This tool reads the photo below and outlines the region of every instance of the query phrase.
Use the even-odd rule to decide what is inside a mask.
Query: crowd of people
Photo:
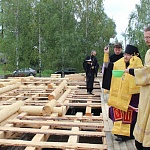
[[[129,44],[125,47],[125,51],[123,52],[121,43],[114,43],[114,52],[110,57],[109,52],[109,48],[107,45],[104,49],[103,68],[102,89],[109,91],[108,105],[109,107],[109,117],[113,122],[113,126],[112,133],[116,136],[115,140],[120,142],[129,140],[131,139],[135,139],[135,145],[138,150],[150,150],[150,115],[149,117],[150,111],[150,48],[146,53],[145,58],[144,65],[143,65],[140,54],[140,50],[136,46]],[[87,94],[93,94],[93,87],[94,79],[97,75],[99,66],[98,61],[96,57],[96,52],[94,49],[91,53],[91,55],[86,57],[83,63],[83,67],[86,73],[86,80]],[[147,46],[150,47],[150,25],[144,29],[144,39]],[[112,74],[112,70],[123,70],[124,72],[123,76],[119,78],[114,77]]]

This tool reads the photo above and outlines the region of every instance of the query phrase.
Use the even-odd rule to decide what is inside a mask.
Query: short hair
[[[122,44],[119,42],[114,44],[114,48],[122,48]]]
[[[150,31],[150,25],[148,26],[144,29],[144,32]]]
[[[96,51],[94,50],[92,50],[91,53],[92,55],[95,51],[96,54]]]

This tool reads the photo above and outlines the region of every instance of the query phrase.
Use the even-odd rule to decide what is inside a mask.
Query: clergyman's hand
[[[106,46],[104,49],[104,53],[109,53],[109,47]]]
[[[124,73],[128,73],[129,75],[129,69],[125,69],[124,72]]]

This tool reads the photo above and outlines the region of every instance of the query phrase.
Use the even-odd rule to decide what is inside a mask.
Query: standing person
[[[123,57],[122,49],[122,45],[121,43],[118,43],[114,44],[114,52],[110,57],[109,54],[109,47],[105,47],[104,50],[104,70],[102,84],[102,88],[108,90],[110,90],[110,86],[112,74],[113,64],[115,62],[121,58]]]
[[[140,90],[140,97],[138,111],[138,115],[137,120],[134,131],[135,143],[137,149],[140,150],[150,150],[150,49],[146,52],[145,59],[145,64],[143,68],[139,69],[126,69],[125,71],[126,73],[130,73],[131,75],[135,76],[136,85],[138,85],[141,87]],[[148,47],[150,47],[150,26],[149,26],[144,29],[144,39]]]
[[[93,89],[94,77],[98,75],[97,74],[99,66],[96,56],[96,52],[94,49],[92,52],[91,50],[91,55],[86,57],[86,58],[83,63],[83,67],[86,73],[86,83],[87,93],[90,94],[94,94],[92,93]]]
[[[116,140],[119,141],[124,141],[135,138],[133,137],[133,131],[135,124],[137,116],[137,111],[139,100],[140,87],[135,85],[135,81],[133,76],[128,74],[124,74],[122,77],[118,78],[112,76],[110,91],[109,99],[108,100],[108,105],[112,107],[109,108],[109,114],[110,120],[111,118],[114,123],[114,127],[113,125],[112,133],[116,135],[117,136]],[[124,70],[127,68],[139,68],[143,67],[137,47],[131,45],[127,45],[125,50],[124,57],[115,62],[114,65],[113,70]]]

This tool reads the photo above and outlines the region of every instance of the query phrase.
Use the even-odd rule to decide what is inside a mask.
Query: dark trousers
[[[137,149],[138,150],[150,150],[150,147],[143,147],[141,142],[140,144],[139,142],[135,140],[135,145]]]
[[[90,92],[90,94],[93,90],[94,78],[94,74],[92,73],[88,74],[87,73],[86,80],[87,92]]]

